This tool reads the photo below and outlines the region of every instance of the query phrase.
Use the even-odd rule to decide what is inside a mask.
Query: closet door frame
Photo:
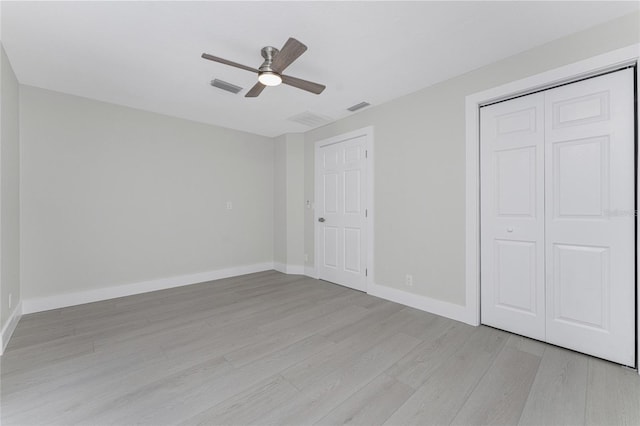
[[[480,325],[480,166],[479,162],[480,154],[479,108],[484,105],[554,87],[630,66],[635,66],[635,92],[636,99],[640,99],[640,43],[629,46],[542,73],[467,96],[466,101],[466,235],[465,253],[466,267],[465,274],[466,302],[463,321],[473,325]],[[638,265],[640,265],[640,249],[639,238],[636,242],[636,309],[640,308],[640,288],[638,288]],[[640,353],[640,315],[636,315],[636,354]],[[636,197],[640,202],[640,172],[636,176]],[[640,108],[636,108],[636,138],[638,138],[638,124],[640,120]],[[640,165],[638,154],[636,152],[636,164]],[[638,228],[638,218],[636,214],[636,228]]]

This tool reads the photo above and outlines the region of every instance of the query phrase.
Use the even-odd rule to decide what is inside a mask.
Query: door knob
[[[320,217],[318,220],[320,222],[325,222],[325,218]]]

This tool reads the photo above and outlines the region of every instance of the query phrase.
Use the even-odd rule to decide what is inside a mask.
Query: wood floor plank
[[[545,351],[525,406],[519,424],[524,425],[580,425],[585,423],[585,413],[588,367],[588,357],[563,349],[549,346]]]
[[[32,323],[32,326],[26,326],[20,321],[18,325],[19,331],[14,331],[14,335],[10,340],[6,350],[18,349],[32,345],[41,344],[49,341],[71,336],[75,334],[75,324],[69,324],[51,323],[47,321],[40,323]]]
[[[170,342],[183,336],[189,336],[193,339],[202,338],[212,330],[208,323],[201,321],[185,322],[181,320],[174,322],[149,322],[141,324],[133,324],[129,327],[125,324],[113,329],[101,330],[89,337],[94,339],[96,351],[107,351],[118,350],[123,347],[138,346],[150,346],[159,347],[162,343]]]
[[[332,316],[336,311],[341,310],[346,307],[352,307],[352,311],[362,312],[364,313],[369,312],[367,309],[349,304],[350,298],[344,297],[342,292],[331,296],[319,299],[315,297],[311,303],[304,308],[282,316],[273,321],[261,324],[257,327],[263,332],[268,333],[285,329],[298,324],[309,321],[312,319]]]
[[[435,322],[428,330],[431,334],[431,338],[425,340],[413,350],[389,369],[387,374],[416,389],[420,387],[435,371],[455,353],[474,332],[474,328],[465,324],[443,319],[443,321]]]
[[[297,394],[298,390],[285,380],[282,376],[276,375],[228,399],[217,405],[186,420],[181,424],[188,425],[209,425],[213,424],[220,425],[245,425],[260,424],[264,415],[269,412],[276,406],[283,404]]]
[[[62,314],[63,309],[55,309],[51,310],[22,315],[19,322],[18,327],[16,327],[16,331],[20,326],[20,328],[33,326],[38,327],[47,324],[52,323],[60,319]]]
[[[511,347],[517,350],[530,353],[534,355],[542,357],[546,348],[550,346],[542,342],[536,340],[513,334],[512,333],[506,343],[506,347]]]
[[[303,338],[305,334],[311,334],[303,330],[291,332],[291,328],[299,325],[293,321],[282,325],[280,330],[269,333],[262,332],[260,325],[269,324],[271,318],[278,318],[278,312],[283,315],[305,310],[310,306],[306,304],[299,304],[300,308],[293,312],[286,304],[273,307],[270,312],[259,313],[252,317],[228,324],[223,327],[218,322],[214,326],[207,322],[210,329],[203,330],[204,336],[194,333],[177,336],[161,346],[164,352],[171,358],[180,357],[187,353],[192,354],[196,353],[209,354],[213,353],[222,354],[227,354],[231,357],[238,354],[237,365],[248,360],[240,360],[241,356],[237,353],[232,353],[252,345],[260,345],[264,349],[277,347],[279,343],[269,344],[269,340],[275,339],[279,336],[286,342],[293,343],[297,338]],[[355,316],[360,317],[362,308],[358,309],[354,308]],[[256,353],[248,358],[257,358]],[[234,330],[231,334],[228,329]]]
[[[508,333],[482,326],[474,330],[476,331],[452,357],[433,373],[430,378],[383,424],[391,426],[398,425],[441,425],[451,423],[461,407],[502,349],[508,337]]]
[[[110,377],[101,377],[96,381],[90,384],[78,383],[72,388],[67,388],[65,392],[58,391],[53,397],[43,400],[29,406],[27,412],[30,424],[54,423],[59,424],[71,424],[106,421],[100,416],[106,414],[105,418],[110,418],[115,413],[125,413],[132,418],[136,417],[129,409],[132,403],[146,397],[154,396],[164,392],[170,394],[175,391],[179,391],[193,382],[199,382],[209,380],[232,368],[223,358],[215,358],[178,371],[168,371],[162,370],[154,373],[151,369],[144,370],[142,374],[120,377],[120,381]],[[4,419],[10,424],[20,424],[14,421],[14,417],[9,416]],[[20,418],[21,412],[16,412],[15,419]],[[50,417],[52,412],[56,413],[55,418]]]
[[[345,424],[369,426],[381,425],[409,398],[414,391],[411,387],[389,376],[383,374],[378,376],[346,400],[317,422],[318,425],[341,425]]]
[[[100,383],[104,383],[106,378],[112,381],[117,380],[121,381],[125,377],[130,378],[145,366],[149,372],[153,368],[160,368],[168,374],[170,368],[162,353],[152,348],[139,348],[128,353],[101,352],[89,354],[85,356],[68,359],[66,362],[48,366],[48,368],[41,368],[9,374],[3,374],[2,379],[2,400],[5,405],[5,410],[20,406],[19,401],[38,401],[38,406],[42,406],[51,401],[55,401],[66,392],[77,393],[82,386],[98,387]]]
[[[20,370],[26,370],[56,363],[71,358],[94,352],[94,345],[92,341],[74,336],[70,336],[54,340],[48,341],[42,344],[8,351],[2,356],[2,373],[5,374]]]
[[[585,423],[589,425],[640,425],[640,379],[638,372],[609,362],[594,358],[589,358],[588,362],[589,366]]]
[[[436,330],[440,327],[455,323],[463,324],[453,320],[408,307],[406,307],[401,311],[410,318],[402,328],[402,332],[416,338],[423,340],[432,340],[433,338],[434,330]]]
[[[134,383],[113,383],[111,388],[101,388],[107,391],[90,395],[90,400],[75,407],[68,408],[64,411],[66,418],[59,423],[92,423],[99,424],[106,423],[127,424],[144,422],[144,416],[149,411],[158,411],[156,407],[163,407],[175,400],[189,394],[190,390],[197,387],[204,387],[233,372],[233,367],[222,358],[214,358],[171,374],[162,373],[158,379]],[[169,416],[169,410],[164,414]]]
[[[358,334],[366,330],[377,326],[388,319],[392,315],[402,310],[403,307],[394,303],[386,302],[384,304],[380,304],[370,309],[369,314],[357,321],[331,333],[325,333],[326,337],[335,342],[339,342]]]
[[[358,332],[350,331],[346,338],[339,340],[336,345],[323,352],[318,353],[304,362],[296,365],[282,372],[283,376],[298,388],[303,389],[348,364],[354,359],[380,342],[398,333],[401,326],[408,321],[407,317],[398,310],[394,315],[387,316],[377,322],[369,321],[357,321],[352,324],[358,324]],[[328,333],[327,338],[331,340],[335,333]],[[374,316],[364,316],[371,321]],[[380,312],[389,313],[384,307]],[[418,344],[420,341],[414,338]]]
[[[498,356],[491,367],[473,391],[452,422],[455,425],[485,424],[498,425],[515,425],[520,418],[540,363],[540,357],[529,353],[520,351],[506,346]]]
[[[284,404],[274,408],[260,420],[267,424],[297,424],[302,421],[306,424],[311,424],[318,421],[351,396],[382,373],[387,368],[418,344],[418,339],[400,333],[388,337],[360,355],[353,357],[336,370],[309,385],[295,396]]]
[[[173,424],[185,421],[197,413],[203,411],[204,407],[210,407],[252,387],[265,380],[278,374],[289,366],[302,361],[318,351],[335,344],[318,335],[294,344],[284,349],[243,367],[224,374],[214,380],[192,386],[187,390],[178,395],[172,395],[168,398],[154,399],[146,399],[131,407],[131,412],[115,418],[115,423],[125,423],[136,417],[136,423],[151,424]],[[163,407],[162,411],[157,409]]]
[[[281,331],[269,333],[269,335],[260,338],[249,344],[225,354],[225,358],[229,361],[236,367],[240,367],[254,361],[279,349],[315,334],[320,333],[328,329],[339,328],[366,315],[367,310],[357,306],[346,306],[331,313],[330,315],[317,318],[312,317],[303,322],[297,323],[292,327],[290,323],[288,327],[283,325]]]

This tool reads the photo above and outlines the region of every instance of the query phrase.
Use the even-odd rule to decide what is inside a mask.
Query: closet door
[[[627,365],[634,365],[635,282],[634,243],[635,215],[634,208],[634,164],[633,71],[628,69],[545,91],[545,126],[546,248],[546,341]]]
[[[481,311],[482,323],[542,340],[545,336],[544,261],[544,93],[538,93],[481,108],[481,123]]]

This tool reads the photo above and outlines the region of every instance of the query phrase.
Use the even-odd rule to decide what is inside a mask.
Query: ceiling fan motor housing
[[[262,56],[265,60],[261,66],[259,67],[259,71],[264,72],[275,72],[271,67],[272,64],[275,57],[280,51],[276,48],[271,46],[267,46],[262,48],[261,53]]]

